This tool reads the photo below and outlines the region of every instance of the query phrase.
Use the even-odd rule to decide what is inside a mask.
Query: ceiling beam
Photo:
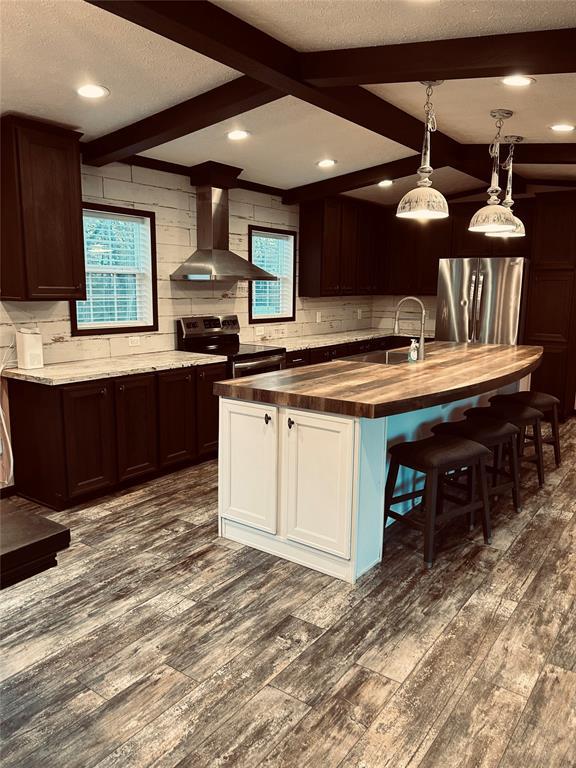
[[[207,56],[225,65],[239,70],[249,77],[320,108],[409,148],[420,151],[424,123],[362,88],[337,88],[319,89],[301,80],[299,69],[300,54],[267,34],[205,0],[184,1],[132,0],[86,0],[92,4]],[[459,143],[438,132],[434,136],[434,157],[438,165],[464,165],[461,170],[473,174],[477,167],[473,161],[461,153]]]
[[[576,188],[576,178],[572,179],[538,179],[526,178],[525,181],[528,186],[544,186],[559,187]]]
[[[189,134],[281,98],[284,94],[248,77],[242,76],[222,85],[111,133],[81,145],[83,160],[86,164],[98,166],[117,161]]]
[[[301,77],[316,86],[348,86],[366,84],[404,82],[439,79],[463,79],[504,76],[521,72],[528,75],[571,72],[576,72],[576,29],[562,29],[431,41],[313,52],[300,54]]]
[[[514,162],[517,164],[576,164],[576,142],[569,143],[523,143],[516,146],[514,153]]]
[[[395,179],[415,175],[418,162],[417,156],[410,157],[401,159],[333,177],[286,190],[282,196],[282,201],[287,204],[299,203],[304,201],[337,195],[346,192],[376,184],[383,179]]]
[[[190,177],[191,169],[189,166],[156,159],[145,156],[130,156],[120,161],[122,163],[164,172]],[[280,197],[286,190],[279,188],[243,179],[236,178],[234,187],[276,196]]]

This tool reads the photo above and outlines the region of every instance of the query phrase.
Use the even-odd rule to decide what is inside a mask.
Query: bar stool
[[[492,474],[492,482],[488,489],[489,496],[498,496],[505,492],[511,490],[515,510],[519,511],[521,502],[520,497],[518,458],[518,444],[519,428],[513,424],[492,419],[483,420],[466,420],[454,422],[444,422],[431,428],[434,435],[449,435],[475,441],[490,449],[493,455],[493,466],[487,466],[487,471]],[[474,466],[469,471],[469,489],[475,487]],[[503,467],[503,458],[506,451],[508,460],[508,472]],[[471,519],[471,529],[475,520]]]
[[[542,412],[546,421],[550,422],[552,435],[552,439],[543,439],[543,444],[548,444],[553,446],[556,466],[560,466],[561,462],[561,456],[558,409],[560,402],[555,396],[544,393],[532,391],[523,391],[509,394],[497,395],[490,398],[490,403],[494,404],[498,404],[510,402],[516,402],[536,409]],[[521,435],[521,440],[520,449],[522,449],[523,440]]]
[[[488,491],[486,475],[486,463],[491,455],[490,450],[479,443],[470,440],[444,435],[438,435],[421,440],[397,444],[390,449],[391,461],[386,483],[384,517],[384,532],[388,517],[413,527],[424,532],[424,560],[427,567],[432,567],[435,553],[435,535],[455,517],[481,508],[484,539],[485,543],[491,543],[491,528]],[[477,466],[480,493],[466,503],[459,502],[459,507],[447,512],[443,508],[442,480],[447,472],[456,471],[469,466]],[[393,496],[400,465],[426,474],[424,489]],[[424,521],[416,520],[410,511],[406,516],[393,511],[391,507],[399,503],[421,497],[423,501]],[[440,515],[444,520],[438,527],[436,519]]]
[[[510,401],[502,404],[494,404],[487,407],[475,407],[464,412],[466,419],[474,420],[497,419],[501,421],[512,423],[520,429],[520,441],[518,453],[521,461],[536,464],[539,484],[541,487],[544,482],[544,469],[541,426],[541,422],[544,417],[542,412],[534,408]],[[524,439],[533,442],[535,451],[533,456],[525,457],[522,453],[522,445]],[[532,435],[525,434],[527,428],[532,428]]]

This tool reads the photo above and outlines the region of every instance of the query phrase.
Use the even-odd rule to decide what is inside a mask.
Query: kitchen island
[[[511,391],[540,364],[543,349],[539,347],[429,342],[424,361],[384,365],[367,361],[343,360],[216,383],[214,391],[220,398],[219,529],[221,536],[302,564],[352,583],[382,558],[383,508],[388,448],[396,442],[428,436],[434,423],[457,418],[466,408],[498,391]],[[408,471],[400,478],[407,491],[419,486],[420,478]]]

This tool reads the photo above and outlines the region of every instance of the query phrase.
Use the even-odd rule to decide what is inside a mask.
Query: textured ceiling
[[[162,160],[192,165],[209,159],[245,168],[243,178],[284,188],[307,183],[412,155],[414,151],[290,96],[280,100],[150,150],[142,154]],[[242,128],[252,133],[248,140],[232,143],[226,136],[227,131],[234,128]],[[326,156],[338,160],[336,167],[329,171],[318,168],[316,162]]]
[[[525,142],[562,143],[576,141],[576,130],[571,134],[558,134],[548,129],[551,124],[565,122],[576,124],[576,74],[536,75],[536,82],[525,88],[505,87],[498,78],[487,78],[467,80],[450,80],[435,89],[433,96],[439,130],[459,141],[467,143],[488,143],[495,133],[494,122],[489,113],[493,108],[506,108],[514,111],[514,116],[505,122],[503,132],[525,136]],[[423,117],[424,87],[419,83],[397,83],[366,86],[368,90],[419,119]]]
[[[214,0],[216,4],[271,35],[300,51],[366,46],[448,38],[549,29],[576,26],[576,3],[572,0],[463,0]]]
[[[383,204],[390,204],[397,203],[405,193],[416,186],[419,177],[415,174],[411,176],[397,179],[392,187],[380,188],[377,184],[346,193],[346,195],[368,201]],[[435,170],[432,176],[433,186],[446,195],[461,192],[482,186],[482,182],[451,168],[446,167]]]
[[[217,86],[240,75],[235,71],[80,0],[3,0],[0,4],[1,50],[1,110],[17,112],[52,120],[80,129],[88,140]],[[111,89],[111,95],[102,101],[89,101],[78,96],[74,89],[87,82],[102,84]]]

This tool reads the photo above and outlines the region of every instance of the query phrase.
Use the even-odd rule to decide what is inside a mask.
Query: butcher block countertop
[[[199,354],[181,351],[168,351],[166,352],[151,353],[51,364],[41,368],[29,369],[12,368],[3,370],[2,375],[7,378],[53,386],[140,373],[174,369],[227,361],[226,357],[213,355]]]
[[[388,365],[343,360],[219,382],[214,385],[214,393],[223,397],[357,417],[376,418],[412,411],[488,392],[519,380],[533,371],[540,363],[543,351],[542,347],[454,343],[450,342],[429,342],[426,346],[426,360]]]

